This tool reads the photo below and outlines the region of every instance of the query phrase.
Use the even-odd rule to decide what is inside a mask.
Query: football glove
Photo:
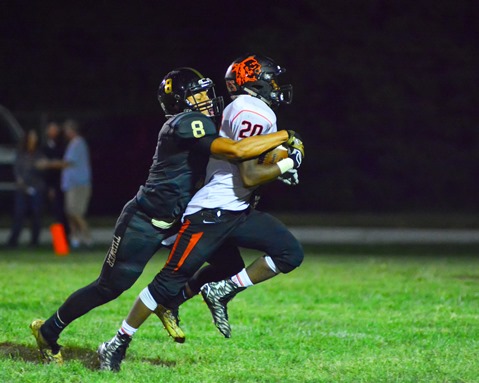
[[[290,147],[288,150],[288,157],[293,160],[294,164],[293,168],[296,169],[300,167],[302,162],[303,157],[302,153],[299,149]]]
[[[286,172],[278,177],[279,180],[284,183],[290,186],[295,186],[299,184],[299,178],[297,169],[291,169]]]
[[[298,149],[301,153],[302,157],[306,156],[305,155],[304,149],[304,145],[303,141],[298,133],[292,130],[288,130],[288,140],[285,144],[289,147],[294,149]]]

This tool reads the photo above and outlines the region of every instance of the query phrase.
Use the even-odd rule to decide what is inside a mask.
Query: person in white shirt
[[[88,247],[92,245],[89,225],[87,221],[86,216],[91,197],[92,183],[92,172],[88,145],[85,139],[80,133],[80,128],[77,121],[69,119],[64,124],[64,129],[68,142],[64,155],[63,160],[64,165],[61,177],[61,185],[62,189],[65,194],[65,211],[68,219],[71,232],[71,236],[70,240],[72,248],[77,248],[82,244]]]

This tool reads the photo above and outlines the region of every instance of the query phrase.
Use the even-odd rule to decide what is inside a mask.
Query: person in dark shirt
[[[39,140],[37,132],[31,128],[24,136],[17,151],[14,163],[14,170],[16,185],[14,200],[14,206],[13,223],[10,235],[7,244],[8,247],[16,247],[19,241],[19,237],[23,229],[25,219],[31,215],[31,232],[30,245],[34,247],[38,245],[41,228],[45,187],[42,171],[38,165],[45,158],[39,147]]]
[[[193,195],[202,185],[207,163],[210,155],[229,160],[240,161],[256,157],[268,150],[293,140],[295,132],[283,130],[269,135],[257,136],[238,141],[218,136],[216,121],[220,118],[223,108],[223,98],[216,96],[213,82],[194,69],[183,67],[169,72],[159,86],[158,98],[167,119],[160,131],[148,177],[137,193],[124,207],[116,223],[111,244],[104,261],[100,276],[90,284],[74,292],[46,322],[38,318],[29,325],[45,362],[63,363],[58,339],[61,333],[69,324],[91,310],[116,298],[135,283],[149,260],[163,246],[162,241],[171,236],[178,230],[181,216]],[[158,315],[166,327],[171,317],[169,311],[158,311]],[[180,342],[184,334],[177,334]]]
[[[61,188],[61,169],[55,168],[47,168],[44,172],[44,177],[46,185],[46,200],[54,221],[63,224],[67,236],[69,232],[69,228],[64,209],[64,194]],[[46,124],[45,131],[45,139],[42,150],[46,157],[49,161],[62,160],[65,150],[65,143],[61,125],[55,121],[50,121]]]

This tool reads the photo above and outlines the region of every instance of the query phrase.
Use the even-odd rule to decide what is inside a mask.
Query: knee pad
[[[300,266],[304,258],[304,252],[302,247],[298,240],[293,246],[289,246],[287,250],[278,256],[271,256],[274,263],[280,272],[285,274],[290,272],[296,268]]]
[[[139,296],[144,305],[151,311],[155,311],[158,305],[151,294],[148,288],[149,287],[146,287],[140,292]]]

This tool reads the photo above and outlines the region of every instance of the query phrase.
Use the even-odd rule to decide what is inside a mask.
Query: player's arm
[[[170,124],[175,125],[175,134],[181,139],[188,139],[192,145],[191,149],[196,151],[207,152],[212,155],[221,159],[241,161],[257,157],[263,153],[282,144],[289,146],[297,139],[297,133],[291,130],[283,130],[273,133],[249,137],[238,141],[222,137],[218,137],[215,125],[211,120],[195,112],[196,113],[183,114]]]
[[[251,187],[260,185],[272,181],[294,169],[298,169],[301,165],[303,157],[304,147],[302,152],[299,148],[290,148],[288,151],[288,157],[284,158],[273,164],[259,164],[257,159],[253,159],[239,163],[238,166],[242,181],[245,187]]]
[[[210,147],[211,154],[222,159],[243,161],[249,159],[257,157],[266,151],[269,150],[289,141],[291,136],[295,132],[289,133],[292,131],[282,130],[277,132],[268,134],[249,137],[238,141],[235,141],[228,138],[220,137],[216,138],[212,143]]]
[[[261,185],[272,181],[282,174],[279,166],[276,164],[265,165],[265,164],[260,165],[256,159],[244,161],[238,164],[242,181],[245,187],[252,187]]]

